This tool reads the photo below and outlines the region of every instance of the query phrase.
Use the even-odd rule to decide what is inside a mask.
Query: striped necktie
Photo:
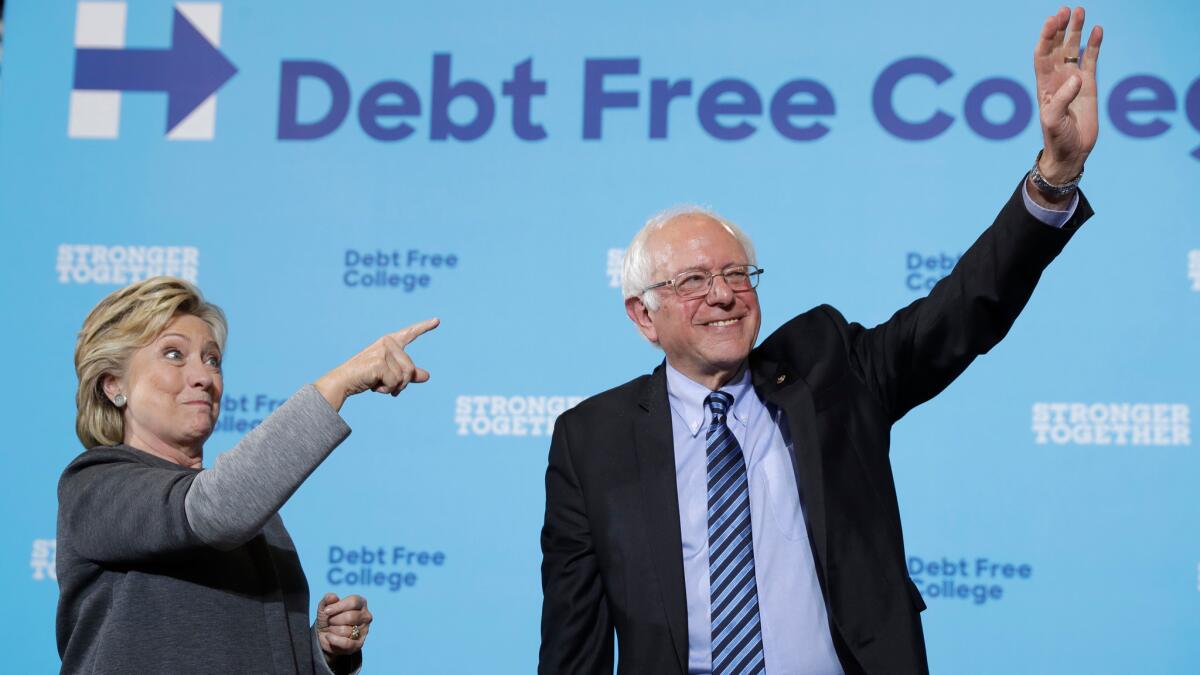
[[[711,672],[715,675],[764,673],[765,669],[754,563],[751,514],[746,466],[741,448],[727,424],[727,414],[733,403],[733,395],[717,390],[706,397],[705,402],[713,414],[706,433],[707,462],[711,643]]]

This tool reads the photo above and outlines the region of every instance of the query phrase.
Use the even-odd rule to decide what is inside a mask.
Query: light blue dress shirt
[[[747,465],[755,566],[766,672],[776,674],[842,675],[842,671],[833,646],[825,608],[815,569],[792,462],[792,449],[783,412],[761,401],[752,387],[749,370],[744,368],[739,376],[720,389],[735,397],[727,422],[742,449]],[[711,640],[706,439],[703,433],[709,414],[703,403],[710,391],[667,364],[668,399],[673,412],[672,423],[688,615],[689,673],[711,673]]]
[[[793,469],[794,450],[783,411],[764,403],[753,389],[748,368],[743,368],[740,374],[720,389],[735,397],[727,422],[744,453],[747,468],[756,576],[765,662],[767,675],[843,675],[833,644],[803,513],[803,505]],[[711,647],[706,440],[703,434],[710,414],[703,405],[709,390],[666,364],[668,397],[672,412],[672,427],[688,621],[688,673],[711,674]],[[1066,211],[1048,210],[1034,203],[1023,186],[1023,201],[1030,214],[1047,225],[1059,228],[1072,217],[1078,203],[1077,194]]]

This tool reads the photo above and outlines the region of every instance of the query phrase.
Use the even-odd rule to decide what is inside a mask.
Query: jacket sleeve
[[[994,222],[963,255],[951,273],[936,284],[929,294],[895,313],[888,321],[870,329],[835,318],[845,329],[852,363],[869,387],[873,389],[893,422],[946,388],[978,355],[985,354],[1005,336],[1029,299],[1044,269],[1059,253],[1080,226],[1094,213],[1082,193],[1074,215],[1061,229],[1041,223],[1027,211],[1019,185]]]
[[[303,482],[351,431],[311,384],[306,386],[249,433],[232,449],[218,457],[212,468],[198,472],[153,466],[138,461],[125,450],[103,447],[85,452],[67,468],[59,482],[59,527],[74,550],[86,559],[102,563],[138,562],[206,547],[230,550],[254,538]]]
[[[252,539],[310,475],[350,433],[349,427],[312,385],[306,385],[243,437],[235,447],[217,458],[212,467],[200,473],[186,497],[185,506],[189,522],[199,536],[209,545],[222,550],[230,550]]]
[[[566,429],[571,413],[559,417],[554,430],[546,475],[546,508],[544,525],[541,533],[543,602],[541,624],[541,645],[538,671],[539,675],[603,673],[609,675],[613,672],[613,627],[599,571],[582,488],[572,460]]]

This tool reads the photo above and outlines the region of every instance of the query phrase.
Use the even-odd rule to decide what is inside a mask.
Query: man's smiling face
[[[658,306],[656,310],[642,309],[641,319],[634,317],[644,335],[661,346],[672,366],[695,381],[703,383],[722,382],[734,374],[745,360],[754,344],[760,327],[761,319],[756,291],[733,292],[718,273],[732,265],[743,265],[749,263],[745,249],[727,228],[712,218],[695,213],[674,218],[649,237],[646,247],[654,266],[653,282],[669,280],[682,272],[698,270],[716,275],[707,293],[701,297],[682,299],[669,286],[650,291],[657,294]]]

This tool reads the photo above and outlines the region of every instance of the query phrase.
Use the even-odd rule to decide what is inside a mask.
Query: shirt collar
[[[690,434],[694,437],[707,425],[708,413],[704,404],[705,399],[711,391],[704,386],[692,380],[676,369],[668,362],[666,366],[667,387],[670,406],[679,419],[685,424]],[[756,395],[753,390],[749,369],[743,365],[742,370],[719,390],[731,394],[735,400],[730,414],[734,421],[744,427],[748,424],[749,398]]]

